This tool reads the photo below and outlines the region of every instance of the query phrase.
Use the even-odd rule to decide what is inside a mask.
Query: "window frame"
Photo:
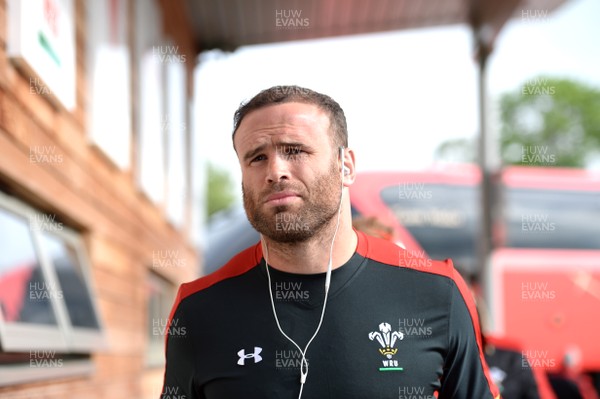
[[[31,323],[15,322],[9,323],[5,321],[3,312],[0,311],[0,345],[3,351],[20,351],[42,349],[50,347],[59,350],[63,351],[67,349],[65,338],[60,328],[59,311],[57,311],[56,299],[52,295],[49,299],[50,305],[54,313],[56,324],[50,325],[39,324],[33,325]],[[27,208],[16,200],[0,192],[0,207],[13,216],[19,219],[23,219],[24,224],[27,225]],[[48,276],[46,263],[41,261],[40,257],[39,242],[30,227],[27,230],[32,246],[36,261],[38,262],[44,280],[48,282]],[[6,340],[11,344],[7,345]]]
[[[95,371],[92,362],[88,359],[81,360],[69,360],[64,362],[61,367],[49,368],[51,367],[41,368],[33,368],[27,363],[16,364],[7,366],[0,366],[0,387],[32,382],[36,382],[42,380],[48,380],[58,378],[75,377],[84,374],[91,374]]]
[[[164,322],[168,319],[176,296],[177,287],[170,281],[156,272],[149,271],[146,280],[146,287],[149,289],[156,288],[159,293],[158,313],[154,313],[150,307],[152,298],[148,295],[146,307],[147,311],[146,316],[147,327],[152,326],[152,333],[146,336],[147,341],[146,348],[144,355],[144,363],[147,368],[155,368],[164,367],[165,361],[164,357],[166,338]],[[160,334],[155,336],[159,337],[154,339],[154,320],[159,319],[158,327]],[[156,347],[156,342],[160,342],[160,347]],[[147,329],[145,333],[150,333]]]
[[[91,265],[88,258],[83,239],[79,234],[65,226],[47,233],[39,228],[32,229],[30,224],[28,230],[33,246],[37,261],[40,267],[44,281],[51,287],[61,287],[55,268],[46,249],[41,242],[43,233],[56,235],[61,241],[75,249],[79,268],[83,282],[89,296],[91,305],[98,324],[98,329],[83,328],[72,325],[70,319],[65,298],[59,298],[53,294],[49,297],[56,321],[56,326],[18,322],[8,322],[4,320],[4,315],[0,311],[0,343],[3,352],[19,352],[35,350],[55,350],[60,353],[89,353],[106,348],[105,328],[99,310],[96,299],[97,297],[91,274]],[[36,215],[44,215],[38,211],[17,199],[0,191],[0,208],[18,218],[37,222]]]

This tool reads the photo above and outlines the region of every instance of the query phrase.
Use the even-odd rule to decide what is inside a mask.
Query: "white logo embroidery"
[[[391,324],[383,322],[379,324],[379,328],[380,332],[373,332],[369,333],[369,339],[373,341],[375,339],[379,342],[381,346],[380,353],[385,356],[389,359],[396,354],[398,349],[394,348],[396,340],[403,340],[404,336],[403,332],[397,331],[392,331]]]
[[[237,352],[239,359],[237,363],[239,365],[245,366],[245,359],[249,359],[253,358],[255,364],[263,360],[259,353],[263,352],[261,347],[254,347],[254,352],[249,354],[245,354],[245,349],[243,349]]]

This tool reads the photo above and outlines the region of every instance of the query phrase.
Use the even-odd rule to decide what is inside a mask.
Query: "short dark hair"
[[[348,144],[347,122],[343,110],[337,102],[330,97],[312,90],[294,85],[287,86],[276,86],[263,90],[247,102],[240,104],[234,115],[234,127],[232,138],[233,139],[241,123],[246,115],[253,111],[270,105],[296,102],[310,104],[314,105],[328,114],[330,122],[330,128],[333,133],[333,142],[336,147],[342,146],[347,148]]]

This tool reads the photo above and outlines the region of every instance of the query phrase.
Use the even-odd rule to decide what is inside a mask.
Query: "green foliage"
[[[231,206],[235,197],[233,191],[233,182],[231,177],[228,172],[209,163],[207,168],[208,176],[207,201],[207,213],[208,217],[219,211],[227,208]]]
[[[504,165],[584,167],[595,156],[600,155],[600,89],[569,79],[539,76],[526,82],[516,90],[502,95],[500,99],[500,155]],[[460,139],[443,142],[436,150],[437,157],[445,160],[471,162],[476,160],[476,149],[474,140]]]
[[[519,164],[553,166],[584,167],[586,163],[600,148],[600,90],[569,79],[538,77],[527,82],[517,91],[504,94],[500,100],[501,116],[500,149],[502,158],[505,164]]]

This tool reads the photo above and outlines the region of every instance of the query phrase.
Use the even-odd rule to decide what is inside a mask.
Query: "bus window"
[[[399,222],[407,229],[433,259],[442,259],[451,258],[458,270],[471,274],[477,272],[476,238],[478,226],[477,222],[478,196],[477,187],[442,184],[412,183],[399,183],[398,185],[386,187],[381,192],[381,199],[394,213]]]
[[[504,187],[503,218],[505,225],[505,246],[520,248],[552,248],[575,249],[600,249],[600,193],[595,192],[517,188],[510,188]]]

